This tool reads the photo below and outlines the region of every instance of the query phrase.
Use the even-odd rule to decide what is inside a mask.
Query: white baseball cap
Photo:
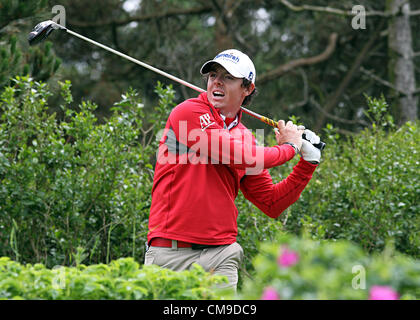
[[[220,53],[212,60],[205,62],[201,68],[200,73],[204,75],[205,74],[209,73],[213,64],[217,63],[224,67],[232,76],[239,78],[245,78],[255,84],[256,73],[254,65],[250,58],[245,54],[238,50],[234,49],[229,49]]]

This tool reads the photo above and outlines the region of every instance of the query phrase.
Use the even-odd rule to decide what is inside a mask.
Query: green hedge
[[[119,257],[130,256],[142,262],[148,225],[148,215],[151,199],[150,194],[153,178],[153,163],[157,147],[156,133],[164,126],[169,111],[173,106],[173,90],[158,85],[156,92],[161,98],[151,117],[146,115],[137,92],[129,90],[113,108],[113,114],[110,118],[99,121],[95,114],[96,105],[90,102],[84,102],[78,107],[73,106],[69,82],[60,83],[63,99],[62,112],[50,113],[47,102],[50,95],[47,85],[24,77],[14,79],[14,86],[6,88],[0,97],[0,254],[27,263],[41,262],[49,266],[74,264],[74,257],[79,247],[84,248],[86,263],[108,262]]]
[[[419,235],[420,225],[420,187],[419,183],[420,173],[419,157],[420,151],[420,140],[419,123],[408,122],[399,128],[395,127],[387,112],[388,107],[383,97],[379,99],[367,98],[367,107],[366,114],[371,120],[372,125],[360,133],[346,138],[342,137],[329,125],[320,136],[328,143],[322,154],[322,160],[313,177],[297,202],[290,207],[275,221],[265,217],[240,194],[236,202],[239,210],[240,242],[245,245],[247,250],[246,268],[252,270],[251,260],[258,252],[258,241],[274,240],[279,232],[287,232],[298,235],[305,230],[315,239],[348,239],[359,245],[368,253],[384,251],[386,241],[394,241],[396,250],[420,259],[420,239]],[[287,177],[298,160],[297,158],[281,166],[269,170],[275,182]],[[265,135],[268,139],[267,144],[275,143],[272,135]]]
[[[97,300],[108,299],[119,300],[156,299],[201,300],[218,298],[216,285],[227,280],[223,277],[212,276],[204,271],[200,266],[196,265],[189,271],[181,272],[176,272],[153,265],[140,267],[132,258],[117,259],[108,264],[99,264],[87,266],[67,267],[62,266],[50,269],[41,264],[25,265],[13,261],[3,256],[0,260],[0,299],[61,300]]]
[[[174,104],[174,91],[159,84],[155,90],[161,100],[152,112],[145,112],[138,93],[132,89],[122,95],[122,100],[114,105],[113,114],[109,119],[98,120],[93,102],[84,102],[78,106],[73,105],[69,82],[60,83],[62,98],[61,112],[50,113],[47,99],[51,94],[47,85],[22,77],[15,79],[12,87],[5,88],[0,97],[0,256],[8,256],[22,263],[42,263],[50,268],[56,265],[65,265],[106,263],[121,257],[132,257],[139,263],[143,262],[146,237],[158,131],[164,127],[168,115]],[[327,143],[322,162],[299,200],[275,220],[266,217],[240,194],[236,202],[239,212],[239,242],[245,250],[245,262],[240,276],[253,273],[252,259],[259,251],[258,242],[273,241],[281,230],[298,235],[304,229],[315,239],[348,239],[359,245],[368,252],[382,252],[388,239],[393,240],[397,250],[418,258],[420,250],[419,180],[419,123],[407,123],[400,128],[395,127],[386,112],[387,106],[384,99],[367,99],[367,116],[371,117],[372,126],[361,133],[345,139],[336,134],[334,128],[327,127],[321,136]],[[286,164],[270,170],[275,182],[285,178],[297,162],[297,158]],[[274,134],[266,134],[267,144],[274,144]]]
[[[387,240],[394,240],[396,249],[417,258],[420,258],[420,239],[419,235],[420,225],[420,187],[419,183],[420,175],[419,155],[420,151],[420,140],[419,123],[406,122],[401,128],[396,128],[387,113],[387,105],[384,99],[368,99],[367,113],[373,125],[355,136],[344,139],[335,134],[333,128],[327,128],[324,137],[327,141],[327,147],[323,155],[323,159],[313,178],[299,200],[284,216],[288,216],[284,229],[296,234],[305,228],[317,239],[349,239],[360,245],[368,252],[382,251]],[[285,167],[279,169],[284,171]]]
[[[388,243],[384,251],[370,255],[350,241],[313,240],[306,235],[299,237],[283,234],[273,241],[262,242],[259,246],[259,252],[253,260],[255,271],[251,280],[246,278],[242,287],[237,294],[217,289],[217,285],[228,279],[207,273],[197,264],[190,271],[176,272],[156,266],[141,266],[131,258],[116,259],[108,264],[100,264],[87,266],[80,264],[75,267],[66,267],[58,266],[48,270],[43,264],[23,265],[6,257],[0,258],[0,299],[131,299],[282,299],[341,299],[345,300],[356,299],[420,299],[420,261],[394,251],[392,243]]]

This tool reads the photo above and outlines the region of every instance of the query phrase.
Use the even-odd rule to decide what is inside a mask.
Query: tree
[[[30,17],[35,16],[46,9],[47,0],[39,1],[24,1],[2,0],[0,3],[0,42],[3,46],[0,50],[0,88],[10,84],[10,79],[17,75],[29,75],[36,80],[41,81],[45,81],[53,75],[59,67],[60,63],[60,59],[56,58],[51,49],[51,43],[48,42],[41,46],[36,48],[29,48],[26,39],[28,27],[30,28]],[[21,37],[23,32],[26,37]]]
[[[383,85],[392,89],[397,100],[399,118],[401,123],[410,120],[416,120],[418,112],[418,97],[416,96],[420,91],[418,88],[416,91],[416,80],[414,64],[414,58],[416,55],[413,49],[413,41],[411,29],[414,27],[410,24],[410,17],[420,15],[420,10],[411,10],[410,1],[400,0],[388,0],[383,11],[368,11],[365,15],[370,17],[377,16],[386,20],[388,30],[385,34],[388,38],[388,48],[389,52],[388,71],[390,81],[384,80],[374,74],[361,67],[363,58],[374,52],[373,44],[376,40],[378,36],[378,31],[382,31],[383,23],[378,24],[380,27],[375,31],[366,46],[365,46],[356,60],[350,73],[348,73],[330,101],[326,106],[316,128],[319,129],[324,125],[326,117],[336,105],[345,88],[351,79],[359,69],[366,74]],[[352,12],[329,7],[305,5],[296,6],[285,0],[281,0],[282,4],[294,11],[298,11],[307,10],[346,16],[354,14]]]
[[[124,1],[113,0],[101,1],[92,0],[88,5],[79,1],[64,2],[67,14],[67,25],[70,29],[112,46],[118,50],[130,55],[193,83],[204,85],[198,71],[204,61],[213,57],[217,52],[232,47],[236,47],[246,52],[252,57],[263,55],[260,49],[266,40],[263,31],[259,31],[254,16],[260,10],[264,10],[261,3],[249,0],[233,1],[216,0],[212,1],[165,1],[160,3],[144,0],[138,8],[129,12],[124,10]],[[119,98],[119,93],[128,86],[136,87],[144,94],[146,102],[153,98],[153,86],[161,77],[153,73],[126,62],[99,49],[71,39],[66,34],[54,36],[57,42],[63,44],[55,48],[60,56],[65,57],[64,76],[69,76],[73,81],[76,101],[87,98],[97,101],[101,107],[109,106]],[[318,63],[328,58],[334,50],[336,38],[333,32],[325,35],[322,47],[317,49],[312,56],[295,61],[275,61],[277,67],[283,67],[283,73],[299,66]],[[196,95],[196,93],[184,87],[176,86],[178,100]],[[261,84],[268,81],[272,73],[263,76],[264,72],[276,68],[263,68],[259,77]],[[83,64],[82,69],[74,67]],[[267,107],[271,103],[261,103]],[[112,7],[113,15],[109,14]]]
[[[393,83],[395,92],[398,100],[399,108],[401,112],[401,122],[417,119],[418,107],[418,97],[415,93],[416,89],[416,80],[415,76],[413,42],[410,21],[410,16],[415,14],[410,9],[410,2],[399,0],[389,0],[387,3],[387,11],[394,13],[389,19],[388,32],[388,46],[390,51],[389,72],[390,83]]]
[[[414,32],[410,37],[408,30],[415,32],[418,26],[419,9],[413,1],[404,11],[397,1],[385,3],[369,0],[359,1],[366,10],[366,29],[355,30],[352,26],[354,1],[346,0],[333,5],[327,0],[310,1],[310,5],[303,0],[263,0],[161,1],[143,0],[129,10],[125,0],[111,0],[71,1],[62,1],[67,13],[67,26],[71,29],[190,82],[204,87],[199,72],[202,63],[224,49],[235,47],[247,53],[256,64],[259,95],[251,109],[277,119],[285,119],[294,114],[307,126],[319,132],[329,121],[343,133],[355,132],[369,125],[364,113],[365,95],[379,96],[383,93],[392,106],[394,117],[403,121],[417,118],[418,91],[415,80],[419,72],[415,61],[420,57],[415,52],[420,43]],[[54,33],[54,50],[65,62],[59,76],[72,80],[75,100],[90,99],[96,101],[104,112],[120,97],[120,93],[132,85],[142,93],[147,108],[156,97],[153,91],[157,81],[172,82],[160,76],[63,33]],[[196,92],[176,84],[176,101],[196,96]],[[249,127],[262,127],[256,120],[243,117]],[[402,59],[396,51],[404,48],[404,70],[400,67]],[[397,26],[402,18],[405,22],[402,30]],[[404,31],[404,38],[393,31]],[[390,9],[393,5],[401,9]],[[56,3],[51,0],[49,6]]]

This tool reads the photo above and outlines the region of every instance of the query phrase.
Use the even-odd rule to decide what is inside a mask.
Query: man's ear
[[[254,90],[255,89],[255,85],[256,84],[252,83],[246,88],[247,90],[246,89],[247,93],[247,96],[251,94]]]

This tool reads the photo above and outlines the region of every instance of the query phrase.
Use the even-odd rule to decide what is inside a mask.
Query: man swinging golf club
[[[196,99],[190,99],[177,106],[170,115],[160,143],[152,191],[152,203],[149,221],[148,243],[150,247],[146,253],[145,264],[154,264],[180,271],[189,268],[194,262],[202,265],[205,270],[227,276],[228,280],[227,287],[237,288],[238,270],[243,254],[242,248],[236,242],[238,213],[234,201],[240,188],[244,196],[270,217],[277,217],[298,199],[320,161],[321,153],[325,145],[314,132],[296,127],[290,122],[276,122],[245,108],[256,93],[255,84],[256,74],[254,66],[249,57],[237,50],[224,51],[203,65],[201,73],[207,76],[207,91],[145,63],[133,58],[48,20],[37,24],[28,37],[29,44],[34,45],[46,39],[53,30],[61,30],[201,93]],[[264,148],[257,146],[254,137],[241,122],[242,111],[272,126],[277,126],[276,136],[277,146]],[[301,159],[287,178],[275,184],[266,169],[286,163],[299,152]]]
[[[28,36],[28,41],[30,45],[35,45],[43,41],[51,34],[53,30],[61,30],[67,32],[67,33],[101,48],[107,51],[119,56],[124,59],[128,60],[163,76],[190,88],[199,92],[205,92],[205,90],[177,77],[154,67],[148,64],[118,51],[110,47],[88,38],[50,20],[46,20],[37,24]],[[261,115],[242,106],[241,105],[241,110],[245,113],[271,126],[276,127],[278,126],[278,122]],[[302,136],[303,139],[308,141],[314,145],[314,146],[322,151],[325,147],[325,143],[319,140],[312,132],[305,132]],[[308,137],[305,135],[308,133]]]
[[[159,147],[152,191],[152,201],[149,220],[148,247],[145,258],[145,265],[153,264],[178,271],[189,269],[193,263],[199,264],[207,271],[226,276],[229,282],[224,286],[236,289],[238,278],[238,271],[244,251],[236,241],[238,211],[234,203],[240,189],[244,196],[268,216],[275,218],[298,199],[320,161],[321,151],[313,145],[320,142],[319,137],[311,131],[299,128],[291,122],[279,121],[276,136],[277,145],[270,147],[257,146],[254,137],[241,122],[242,111],[240,106],[249,104],[256,91],[255,83],[256,73],[253,63],[248,56],[237,50],[232,49],[224,51],[202,66],[201,72],[207,78],[207,91],[200,94],[197,98],[189,99],[175,107],[169,116]],[[280,165],[290,160],[299,152],[302,156],[288,177],[282,181],[274,184],[267,169]],[[301,139],[304,132],[309,141]]]

